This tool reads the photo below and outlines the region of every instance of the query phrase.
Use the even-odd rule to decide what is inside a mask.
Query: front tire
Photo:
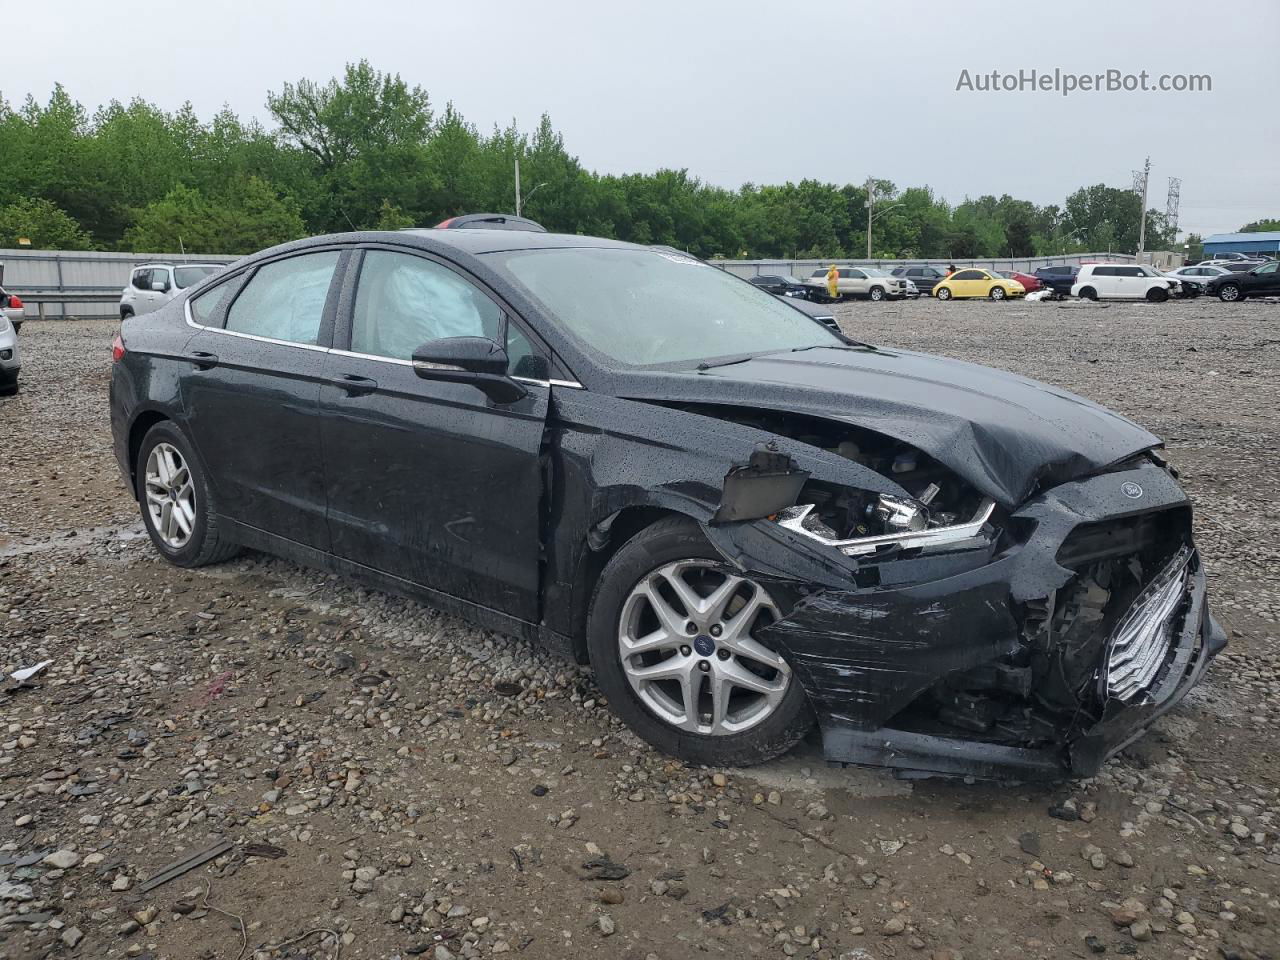
[[[874,302],[879,302],[885,299],[885,292],[882,287],[877,286],[871,288],[869,292],[869,298]]]
[[[1002,287],[994,286],[989,293],[990,300],[999,301],[1005,300],[1007,295],[1005,290]]]
[[[1147,302],[1158,303],[1166,302],[1169,298],[1169,294],[1166,289],[1158,288],[1152,288],[1147,292],[1146,296]]]
[[[227,540],[218,528],[215,499],[204,472],[182,432],[168,420],[153,425],[144,437],[137,458],[135,494],[139,503],[144,524],[156,549],[170,562],[181,567],[198,567],[226,560],[239,551],[239,546]]]
[[[1242,299],[1240,287],[1236,284],[1232,283],[1228,283],[1221,286],[1218,291],[1218,295],[1221,301],[1226,302],[1235,302]]]
[[[944,301],[951,300],[953,296],[952,292],[949,288],[943,287],[937,290],[936,295],[937,299]]]
[[[625,544],[606,565],[597,584],[588,616],[588,650],[597,681],[615,713],[637,734],[660,751],[692,763],[711,765],[750,765],[763,762],[790,750],[812,728],[814,717],[803,688],[784,659],[755,635],[781,615],[772,596],[758,583],[725,571],[722,560],[691,519],[675,516],[648,527]]]

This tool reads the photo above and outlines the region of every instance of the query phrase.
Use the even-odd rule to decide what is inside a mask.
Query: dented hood
[[[1092,473],[1160,444],[1158,438],[1126,418],[1081,397],[1040,382],[984,366],[911,351],[864,348],[819,348],[762,356],[734,364],[663,378],[664,399],[747,406],[801,413],[854,424],[913,445],[956,472],[978,490],[1007,507],[1017,506],[1036,490]]]

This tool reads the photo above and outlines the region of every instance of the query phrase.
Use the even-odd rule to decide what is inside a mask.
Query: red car
[[[1023,273],[1014,271],[1007,271],[1002,274],[1009,279],[1014,280],[1021,284],[1027,293],[1031,293],[1042,289],[1043,284],[1037,277]]]

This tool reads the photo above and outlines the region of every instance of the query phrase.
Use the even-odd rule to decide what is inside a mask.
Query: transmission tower
[[[1137,259],[1140,263],[1145,250],[1146,213],[1150,164],[1150,158],[1146,157],[1143,169],[1133,171],[1133,189],[1140,199],[1140,222],[1137,252]]]
[[[1175,241],[1177,240],[1180,198],[1180,178],[1170,177],[1168,181],[1168,189],[1166,207],[1166,221],[1168,230]]]

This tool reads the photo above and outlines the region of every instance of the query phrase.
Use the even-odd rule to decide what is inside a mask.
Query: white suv
[[[1160,275],[1149,266],[1126,264],[1089,264],[1082,266],[1070,291],[1072,296],[1093,300],[1102,299],[1144,299],[1154,302],[1162,302],[1180,291],[1180,281]]]
[[[222,264],[192,264],[153,263],[137,266],[132,270],[129,283],[123,290],[119,307],[121,318],[140,315],[159,309],[185,289],[223,268]]]

